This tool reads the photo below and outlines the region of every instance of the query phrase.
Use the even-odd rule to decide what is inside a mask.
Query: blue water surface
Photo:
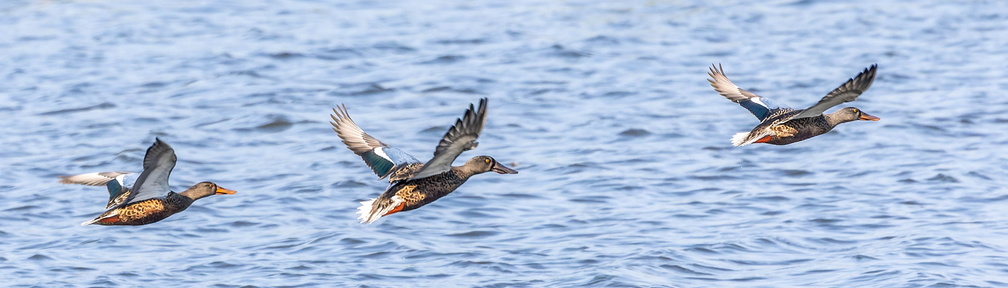
[[[1008,2],[1002,1],[319,1],[14,1],[0,3],[0,246],[0,279],[9,287],[1008,287],[1008,97]],[[330,109],[344,102],[355,121],[370,134],[425,161],[444,131],[479,97],[489,97],[489,117],[478,147],[459,158],[488,154],[520,171],[520,175],[478,174],[453,194],[417,210],[391,215],[369,226],[356,223],[357,202],[377,196],[387,186],[338,140],[328,124]],[[733,148],[728,138],[756,126],[756,119],[712,90],[705,79],[711,63],[722,63],[728,76],[741,87],[796,108],[804,108],[874,62],[880,66],[873,86],[852,105],[883,119],[877,122],[853,122],[810,140],[786,146],[756,145]],[[175,147],[179,160],[170,182],[176,192],[205,179],[239,192],[200,200],[186,211],[154,224],[135,227],[79,226],[100,213],[108,195],[102,188],[59,184],[56,176],[97,171],[139,171],[144,152],[157,136]]]

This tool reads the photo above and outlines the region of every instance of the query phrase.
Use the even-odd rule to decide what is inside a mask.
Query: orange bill
[[[237,192],[234,190],[232,190],[221,187],[218,186],[218,187],[215,194],[217,195],[228,194],[234,194]]]
[[[500,174],[516,174],[519,172],[511,168],[505,166],[495,161],[492,167],[491,166],[491,171],[493,171]]]
[[[879,117],[873,116],[866,113],[862,113],[862,114],[859,118],[859,120],[874,121],[879,121],[880,119]]]

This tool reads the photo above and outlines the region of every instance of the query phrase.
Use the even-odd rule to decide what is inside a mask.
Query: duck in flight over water
[[[82,225],[143,225],[157,222],[186,209],[196,200],[213,195],[235,194],[236,191],[223,188],[212,182],[199,182],[179,194],[169,189],[168,178],[177,161],[173,148],[157,138],[155,143],[147,149],[143,163],[143,171],[133,179],[134,172],[99,172],[60,177],[60,183],[96,186],[105,185],[110,193],[105,212],[92,220],[82,223]]]
[[[487,99],[482,97],[477,108],[470,104],[463,117],[457,120],[441,139],[435,150],[433,158],[425,163],[420,162],[416,158],[373,137],[363,131],[350,117],[344,104],[333,109],[331,125],[338,136],[349,149],[361,157],[380,179],[387,178],[390,183],[389,187],[377,198],[362,202],[357,212],[362,223],[371,223],[384,216],[399,212],[413,210],[432,202],[451,193],[473,176],[491,171],[501,174],[517,174],[517,171],[503,165],[490,156],[477,156],[470,159],[461,166],[451,166],[452,162],[463,152],[474,148],[478,145],[476,141],[484,126],[487,114]]]
[[[829,114],[822,114],[828,109],[845,102],[853,101],[871,85],[875,77],[877,65],[874,64],[826,95],[817,103],[805,109],[795,109],[778,104],[771,100],[740,88],[728,80],[721,65],[712,65],[708,74],[713,79],[708,79],[712,87],[721,95],[747,109],[761,121],[758,125],[749,132],[741,132],[734,135],[731,139],[733,146],[742,146],[754,143],[765,143],[779,145],[784,145],[808,139],[828,132],[839,124],[857,120],[876,121],[881,119],[868,114],[855,107],[846,107]]]

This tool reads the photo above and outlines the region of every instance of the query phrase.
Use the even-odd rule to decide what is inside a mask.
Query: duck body
[[[462,177],[452,171],[443,173],[419,179],[395,181],[377,198],[363,202],[359,208],[359,214],[368,216],[364,220],[376,219],[382,216],[386,216],[394,213],[413,210],[430,203],[451,193],[467,181],[469,177]],[[372,214],[372,210],[379,213]]]
[[[786,109],[774,117],[768,118],[749,132],[738,133],[732,139],[732,143],[746,143],[752,134],[763,135],[751,143],[763,143],[777,145],[785,145],[805,140],[828,132],[841,123],[859,120],[867,120],[878,121],[877,117],[866,114],[855,108],[847,107],[836,112],[812,117],[800,118],[793,118],[805,110]],[[782,119],[791,119],[785,121]]]
[[[778,145],[785,145],[805,140],[828,132],[841,123],[859,120],[878,121],[879,118],[863,112],[859,109],[852,107],[845,107],[832,113],[824,114],[825,110],[842,103],[853,101],[862,93],[869,88],[875,76],[877,65],[872,65],[823,97],[817,104],[805,109],[794,109],[777,103],[771,100],[740,88],[728,80],[720,66],[712,66],[708,74],[713,79],[708,79],[711,85],[721,95],[747,109],[762,122],[748,132],[741,132],[734,135],[731,140],[733,146],[742,146],[754,143],[764,143]]]
[[[443,137],[435,150],[434,157],[426,162],[420,162],[414,157],[398,149],[392,147],[365,133],[349,116],[344,106],[333,109],[332,124],[334,130],[348,148],[361,157],[380,179],[388,178],[390,184],[386,190],[376,198],[362,202],[357,212],[362,223],[371,223],[384,216],[404,211],[414,210],[452,193],[474,175],[491,171],[501,174],[514,174],[518,172],[499,163],[490,156],[475,156],[461,166],[451,166],[452,162],[463,152],[475,148],[477,144],[476,140],[484,125],[486,117],[486,97],[480,100],[478,109],[471,105],[462,118],[458,119]]]
[[[399,212],[413,210],[428,204],[453,192],[468,180],[472,176],[491,171],[501,174],[517,174],[518,172],[499,163],[490,156],[478,156],[467,161],[465,165],[452,167],[447,171],[427,177],[415,179],[406,179],[393,182],[379,197],[368,201],[363,201],[358,210],[363,222],[370,223],[381,217]]]
[[[82,223],[82,225],[96,224],[101,225],[144,225],[157,222],[177,213],[184,211],[196,200],[213,195],[234,194],[235,191],[223,188],[212,182],[201,182],[180,193],[169,191],[166,196],[120,204],[108,207],[106,211],[92,220]]]
[[[833,126],[829,126],[822,115],[817,117],[796,119],[774,126],[768,127],[774,132],[771,137],[763,142],[758,141],[755,143],[764,143],[776,145],[785,145],[805,140],[825,133],[832,130]]]
[[[88,224],[109,225],[144,225],[160,221],[174,214],[182,211],[189,207],[194,201],[194,200],[171,191],[165,198],[154,198],[132,203],[123,207],[111,209],[103,213],[91,221],[83,223]]]
[[[237,192],[219,186],[212,182],[201,182],[180,193],[170,191],[168,184],[168,177],[176,162],[174,150],[165,142],[158,140],[148,149],[144,159],[143,172],[138,174],[129,172],[106,172],[88,173],[61,177],[60,183],[88,185],[92,186],[105,185],[109,192],[109,199],[104,212],[94,219],[82,223],[82,225],[144,225],[157,222],[186,209],[196,200],[212,195],[233,194]]]

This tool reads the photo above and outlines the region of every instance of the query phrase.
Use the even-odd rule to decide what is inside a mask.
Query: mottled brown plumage
[[[176,157],[173,149],[166,143],[157,138],[155,143],[148,149],[143,162],[143,170],[133,183],[125,177],[134,174],[129,172],[99,172],[60,177],[60,183],[89,185],[93,186],[106,185],[109,191],[109,199],[106,207],[106,211],[94,219],[81,224],[83,225],[95,224],[102,225],[143,225],[159,221],[188,208],[195,200],[216,194],[235,194],[235,191],[223,188],[212,182],[201,182],[180,193],[171,192],[168,185],[168,178],[176,162]]]
[[[736,133],[731,140],[734,146],[741,146],[753,143],[765,143],[779,145],[784,145],[808,139],[825,133],[833,129],[837,124],[858,120],[876,121],[880,118],[862,112],[858,108],[849,107],[844,108],[829,114],[823,114],[824,111],[839,104],[856,100],[858,96],[870,87],[876,74],[877,65],[873,65],[863,71],[826,95],[817,104],[805,109],[794,109],[778,104],[771,100],[740,88],[731,82],[724,73],[722,68],[718,65],[710,68],[709,75],[712,79],[708,79],[712,87],[721,95],[745,108],[758,118],[761,122],[749,132]]]
[[[223,188],[212,182],[201,182],[180,193],[170,192],[164,197],[147,199],[110,209],[86,224],[111,225],[143,225],[153,223],[164,219],[174,214],[182,211],[188,208],[195,200],[213,195],[224,194],[234,194],[235,191]]]
[[[838,125],[842,123],[860,120],[866,120],[877,121],[878,118],[862,112],[859,109],[851,107],[846,107],[834,112],[814,117],[802,118],[797,118],[773,125],[758,126],[754,131],[771,131],[755,139],[755,143],[764,143],[778,145],[784,145],[808,139],[828,132]],[[795,110],[791,113],[798,113],[802,110]],[[787,117],[786,114],[780,118]]]
[[[350,118],[345,106],[335,108],[331,116],[333,129],[348,148],[361,157],[380,179],[388,177],[391,186],[377,198],[361,202],[362,206],[357,209],[362,223],[371,223],[383,216],[399,212],[412,210],[432,202],[452,192],[474,175],[490,171],[502,174],[514,174],[518,172],[501,164],[489,156],[480,156],[474,157],[461,166],[451,167],[452,162],[463,152],[477,147],[476,141],[485,123],[487,106],[487,99],[482,98],[477,109],[471,104],[462,118],[458,119],[442,138],[435,150],[434,157],[425,163],[421,163],[414,157],[398,149],[392,147],[366,133]]]
[[[368,207],[367,213],[362,213],[362,220],[369,223],[380,217],[403,211],[407,211],[419,208],[451,193],[467,181],[472,176],[492,171],[501,174],[514,174],[518,172],[499,163],[490,156],[477,156],[467,161],[464,165],[453,167],[448,171],[428,177],[394,182],[382,195],[361,207]]]

